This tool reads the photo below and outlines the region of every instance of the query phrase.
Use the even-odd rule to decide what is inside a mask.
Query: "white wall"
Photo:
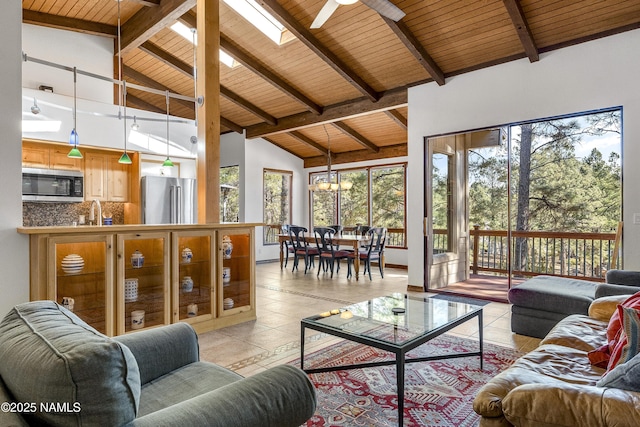
[[[0,37],[3,41],[0,45],[0,78],[0,131],[2,135],[2,143],[0,147],[0,180],[4,188],[0,210],[0,269],[2,276],[0,283],[0,317],[2,317],[15,305],[29,300],[29,266],[28,237],[17,233],[16,228],[22,226],[21,167],[20,90],[21,86],[21,23],[22,17],[21,2],[11,1],[3,4],[0,20]]]
[[[245,163],[245,169],[243,174],[245,181],[245,213],[244,222],[263,222],[263,168],[282,170],[288,170],[293,172],[292,184],[293,188],[292,193],[293,204],[292,209],[292,223],[306,223],[306,211],[301,201],[305,200],[305,193],[307,193],[307,182],[303,164],[303,160],[262,139],[246,140]],[[262,227],[256,227],[256,257],[258,261],[279,259],[279,245],[262,245],[263,233]]]
[[[640,45],[640,29],[540,55],[540,61],[532,63],[525,59],[450,78],[443,87],[431,83],[411,88],[408,93],[409,107],[409,186],[408,191],[409,249],[409,284],[423,286],[424,256],[422,226],[424,207],[424,137],[481,128],[525,120],[542,118],[615,106],[623,106],[623,191],[625,228],[623,237],[625,269],[640,269],[640,225],[632,224],[633,212],[640,212],[640,199],[637,184],[640,180],[640,169],[636,165],[640,155],[640,99],[640,57],[637,50]]]
[[[113,56],[114,52],[114,40],[110,38],[80,33],[27,24],[22,24],[22,51],[29,57],[79,69],[107,77],[114,76]],[[28,61],[23,64],[22,87],[36,89],[41,85],[52,86],[55,93],[73,96],[73,73],[33,62]],[[77,98],[82,99],[88,99],[105,103],[113,103],[113,87],[111,83],[81,75],[77,75]]]
[[[350,169],[362,167],[370,167],[380,165],[387,165],[397,163],[405,163],[408,161],[408,157],[397,157],[378,160],[356,162],[352,163],[332,165],[332,170]],[[385,248],[385,262],[388,264],[406,266],[408,263],[408,250],[404,249]],[[305,207],[306,215],[303,224],[309,224],[311,220],[309,212],[309,192],[305,190],[303,201]],[[327,171],[326,165],[325,167],[317,167],[305,169],[305,185],[309,183],[309,175],[312,173]]]

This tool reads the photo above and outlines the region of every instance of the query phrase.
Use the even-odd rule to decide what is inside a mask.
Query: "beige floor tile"
[[[360,280],[346,279],[346,265],[331,279],[329,274],[321,273],[318,278],[315,270],[304,275],[303,270],[291,273],[291,261],[287,270],[280,270],[278,262],[256,265],[256,282],[257,320],[205,333],[199,335],[202,359],[221,364],[245,376],[260,372],[272,366],[300,359],[300,319],[326,311],[395,292],[407,293],[407,271],[402,269],[385,268],[385,277],[381,278],[375,267],[370,281],[367,276],[361,275]],[[510,305],[492,302],[483,307],[483,332],[485,341],[527,352],[535,348],[541,340],[514,334],[510,330]],[[305,335],[305,355],[342,341],[338,338],[307,329]],[[478,323],[473,319],[448,332],[456,336],[478,338]],[[411,295],[428,297],[434,294],[417,292]]]

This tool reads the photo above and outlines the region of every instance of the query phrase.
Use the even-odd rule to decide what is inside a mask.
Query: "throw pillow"
[[[616,341],[619,336],[621,325],[621,318],[617,309],[612,316],[609,322],[607,329],[607,342]],[[628,307],[638,309],[640,309],[640,292],[638,292],[633,295],[620,304],[623,307]]]
[[[619,364],[609,372],[608,372],[595,384],[600,387],[607,387],[639,392],[640,392],[640,354],[638,354],[629,361],[623,364]]]
[[[629,361],[640,352],[640,311],[632,308],[618,306],[618,310],[619,316],[622,320],[622,326],[619,340],[611,352],[611,356],[608,364],[607,371],[610,371],[619,364],[623,364]]]

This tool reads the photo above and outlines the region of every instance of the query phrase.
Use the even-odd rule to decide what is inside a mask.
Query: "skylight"
[[[281,45],[293,38],[285,27],[254,0],[224,0],[225,3],[248,21],[269,38],[277,44]]]
[[[175,32],[183,37],[191,43],[195,42],[197,46],[197,37],[194,38],[194,36],[190,28],[178,21],[179,22],[174,23],[170,28]],[[236,61],[230,56],[221,50],[220,49],[219,54],[220,63],[221,62],[231,68],[241,65]]]

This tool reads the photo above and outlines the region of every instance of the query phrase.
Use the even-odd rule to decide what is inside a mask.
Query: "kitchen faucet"
[[[98,214],[98,220],[96,224],[96,225],[101,226],[102,226],[102,211],[100,201],[97,199],[93,199],[91,203],[90,211],[89,216],[89,221],[95,221],[94,208],[96,206],[97,206]]]

